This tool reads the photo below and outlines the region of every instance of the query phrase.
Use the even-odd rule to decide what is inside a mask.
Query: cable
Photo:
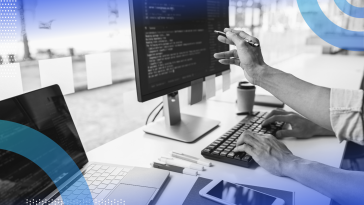
[[[163,101],[159,103],[149,114],[145,123],[145,125],[147,125],[150,117],[155,110],[163,103]]]
[[[152,122],[154,122],[157,117],[162,110],[163,110],[163,106],[162,106],[157,113],[153,119]]]

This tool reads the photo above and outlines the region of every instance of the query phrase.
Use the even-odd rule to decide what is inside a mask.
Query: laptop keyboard
[[[83,200],[87,196],[88,192],[87,188],[88,186],[94,201],[100,201],[106,197],[113,189],[119,185],[121,181],[127,174],[132,168],[127,168],[95,164],[91,164],[83,173],[86,183],[81,183],[83,181],[79,175],[73,184],[72,183],[63,189],[62,196],[67,198],[64,200]],[[56,202],[62,200],[59,193],[50,200],[55,199]]]
[[[265,118],[265,116],[269,113],[265,112],[253,112],[252,115],[245,118],[235,126],[219,138],[213,142],[200,152],[206,158],[240,166],[245,167],[249,167],[254,161],[251,156],[243,152],[239,152],[235,153],[232,151],[236,146],[237,140],[240,136],[245,130],[249,130],[256,133],[263,134],[270,134],[275,135],[276,131],[282,129],[284,122],[276,122],[270,125],[263,127],[262,124]]]

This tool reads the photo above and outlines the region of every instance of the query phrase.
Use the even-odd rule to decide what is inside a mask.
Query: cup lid
[[[255,86],[252,84],[246,81],[243,81],[238,83],[238,88],[241,89],[255,89]]]

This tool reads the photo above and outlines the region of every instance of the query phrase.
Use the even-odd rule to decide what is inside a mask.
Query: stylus
[[[250,43],[248,44],[254,47],[259,47],[260,45],[259,44],[247,39],[243,39],[248,43]],[[225,37],[226,37],[226,33],[223,33],[225,32],[215,30],[214,32]]]
[[[204,170],[204,167],[202,165],[194,163],[181,161],[182,160],[176,160],[172,158],[161,157],[160,159],[159,157],[159,161],[164,162],[169,165],[171,165],[183,167],[195,170],[202,171]]]
[[[198,174],[199,173],[195,170],[190,169],[177,166],[171,165],[166,164],[162,162],[154,162],[150,164],[155,168],[171,171],[179,173],[188,175],[197,176]]]
[[[180,152],[178,152],[172,151],[171,155],[176,158],[191,162],[202,165],[210,167],[213,165],[209,162],[201,160],[199,158],[184,154]]]

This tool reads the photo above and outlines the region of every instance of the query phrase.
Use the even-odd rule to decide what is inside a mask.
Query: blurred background
[[[27,92],[41,87],[39,69],[39,60],[72,57],[73,73],[75,88],[75,92],[65,96],[82,140],[87,152],[143,125],[149,112],[162,99],[156,99],[140,105],[140,109],[130,110],[128,105],[137,103],[134,76],[134,67],[131,38],[128,0],[18,0],[15,7],[16,15],[15,37],[8,45],[11,49],[1,51],[0,64],[11,63],[20,63],[23,91]],[[230,0],[229,13],[230,27],[243,30],[260,39],[264,58],[268,64],[273,65],[300,55],[308,54],[319,56],[323,55],[360,56],[364,58],[363,52],[354,52],[333,47],[326,43],[314,34],[303,19],[297,4],[296,0]],[[93,89],[87,89],[87,81],[85,55],[110,52],[112,73],[112,85]],[[335,4],[334,0],[319,0],[320,8],[331,21],[343,28],[355,31],[364,31],[364,19],[350,17],[342,12]],[[244,78],[241,69],[235,68],[233,79],[240,80]],[[346,0],[356,7],[364,7],[364,0]],[[330,33],[334,33],[338,35],[347,35],[334,30],[326,29]]]

